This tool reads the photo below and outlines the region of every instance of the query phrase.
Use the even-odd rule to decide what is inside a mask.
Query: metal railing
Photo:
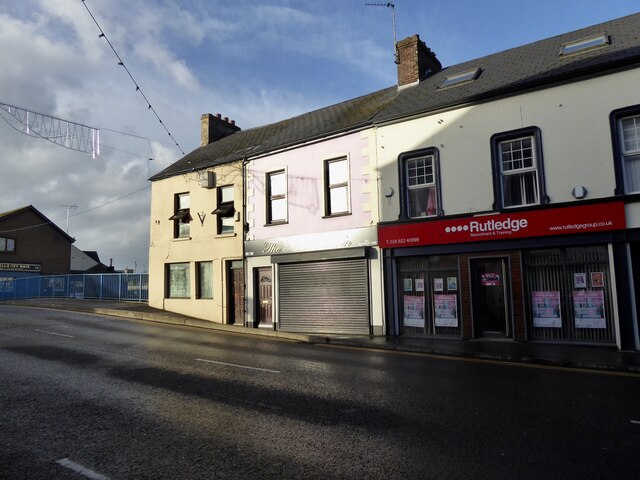
[[[38,298],[66,298],[129,301],[148,301],[148,274],[73,274],[69,275],[48,275],[0,280],[0,300],[8,300]]]

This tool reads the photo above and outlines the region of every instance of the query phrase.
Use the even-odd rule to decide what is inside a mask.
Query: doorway
[[[272,299],[272,281],[273,275],[271,267],[261,267],[256,269],[255,275],[256,281],[257,301],[256,314],[258,327],[267,328],[273,328]]]
[[[494,258],[471,259],[470,263],[472,290],[474,328],[476,337],[495,338],[507,338],[512,336],[510,325],[511,321],[509,294],[508,258],[504,257]]]
[[[243,262],[241,261],[227,261],[227,281],[229,286],[228,293],[228,324],[244,325],[244,273]]]

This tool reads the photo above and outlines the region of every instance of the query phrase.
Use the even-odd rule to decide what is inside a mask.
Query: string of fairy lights
[[[124,61],[119,54],[93,14],[86,3],[86,0],[81,0],[85,8],[100,32],[98,36],[100,38],[104,38],[110,48],[118,60],[118,65],[122,66],[130,78],[136,88],[136,92],[138,92],[146,102],[148,108],[155,116],[175,145],[184,156],[185,153],[179,144],[175,139],[165,124],[160,117],[156,109],[154,108],[129,69],[125,64]]]

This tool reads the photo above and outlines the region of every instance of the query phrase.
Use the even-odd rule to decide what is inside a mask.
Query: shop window
[[[454,337],[460,337],[462,333],[462,319],[460,313],[461,300],[458,261],[458,257],[454,255],[436,256],[407,257],[399,259],[397,263],[398,277],[398,308],[399,330],[401,335],[416,335]]]
[[[166,266],[166,277],[167,281],[166,288],[167,298],[190,298],[190,263],[173,263]]]
[[[553,248],[526,251],[523,255],[528,328],[529,335],[532,340],[608,344],[615,343],[615,331],[614,326],[608,251],[606,246],[589,246],[585,247]]]
[[[402,195],[401,200],[401,218],[416,218],[437,216],[443,214],[440,204],[439,154],[437,149],[432,148],[401,154],[399,160],[400,170],[400,179]]]
[[[634,106],[613,112],[611,116],[612,136],[615,161],[616,183],[616,194],[625,194],[640,193],[640,106]]]
[[[189,193],[182,193],[174,195],[174,214],[168,219],[174,221],[174,238],[190,238],[190,223],[192,219],[190,212],[190,197]]]
[[[217,234],[229,234],[234,233],[235,208],[234,203],[235,189],[233,185],[218,187],[217,192],[217,208],[211,213],[217,216]]]
[[[494,209],[503,209],[548,203],[549,199],[546,196],[542,156],[541,133],[537,126],[498,134],[492,137],[491,142],[494,176],[494,194],[495,198]]]
[[[15,253],[16,244],[16,240],[12,238],[0,237],[0,253]]]
[[[197,298],[202,299],[209,299],[213,298],[213,273],[212,262],[196,262],[196,271],[197,275],[196,280]]]
[[[349,163],[347,157],[325,161],[324,165],[325,193],[325,215],[328,216],[342,215],[350,213],[349,170]]]
[[[287,182],[285,170],[280,171],[270,172],[266,174],[266,196],[267,200],[266,211],[266,224],[273,224],[286,223],[287,219]]]

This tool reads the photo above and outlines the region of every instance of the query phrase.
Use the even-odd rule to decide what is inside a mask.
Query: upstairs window
[[[616,194],[624,194],[640,193],[640,105],[613,112],[611,119],[613,146],[616,159],[615,166],[617,187]]]
[[[286,174],[284,170],[272,172],[267,173],[266,180],[266,195],[267,199],[266,212],[266,224],[272,224],[287,223],[287,183]]]
[[[192,219],[190,215],[190,197],[189,193],[181,193],[174,196],[174,214],[168,219],[174,221],[174,238],[190,238],[190,223]]]
[[[349,173],[349,163],[347,158],[341,158],[339,159],[329,160],[325,161],[325,172],[324,176],[325,182],[325,216],[341,215],[350,213]]]
[[[400,155],[400,161],[401,175],[400,175],[402,195],[401,202],[401,217],[408,218],[417,218],[441,215],[440,198],[438,149],[432,148],[414,152],[410,152]]]
[[[234,203],[235,189],[233,185],[218,187],[217,192],[217,197],[218,207],[211,213],[217,215],[217,234],[229,234],[234,233],[235,208]]]
[[[14,253],[15,251],[15,239],[11,238],[0,237],[0,253]]]
[[[541,138],[540,130],[534,127],[496,135],[492,139],[492,150],[494,158],[494,178],[497,208],[510,208],[547,203],[544,186],[544,179],[542,165]]]

